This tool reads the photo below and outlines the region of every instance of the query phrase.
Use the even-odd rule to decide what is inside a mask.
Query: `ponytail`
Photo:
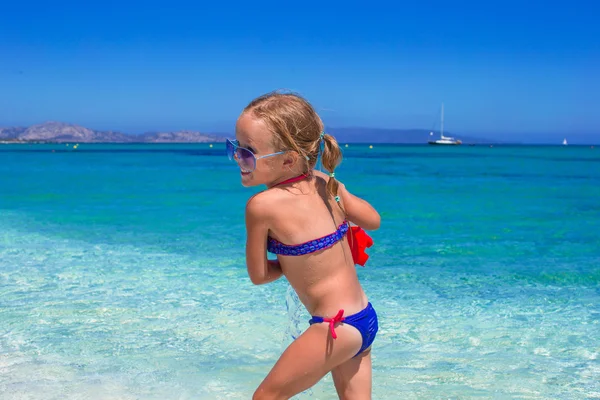
[[[338,194],[339,183],[335,178],[334,169],[341,163],[342,155],[340,148],[335,138],[328,134],[322,134],[323,148],[321,157],[322,165],[329,173],[330,178],[327,183],[326,189],[328,194],[334,197],[341,208],[341,205]]]

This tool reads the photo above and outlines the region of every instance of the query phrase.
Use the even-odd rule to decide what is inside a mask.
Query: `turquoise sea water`
[[[244,267],[244,203],[255,190],[241,187],[236,167],[223,156],[222,145],[80,145],[77,151],[66,145],[0,145],[0,399],[248,399],[296,331],[306,328],[309,315],[298,307],[284,280],[258,287],[250,283]],[[600,147],[485,147],[369,146],[352,144],[346,149],[344,162],[336,174],[350,190],[372,202],[382,214],[382,229],[372,233],[375,241],[367,267],[358,270],[363,286],[380,315],[380,330],[373,349],[374,399],[577,399],[600,398]],[[330,377],[297,398],[337,399]]]

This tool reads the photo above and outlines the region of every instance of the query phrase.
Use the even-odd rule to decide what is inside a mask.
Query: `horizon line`
[[[34,126],[54,123],[75,126],[100,132],[112,132],[135,136],[153,133],[171,133],[187,131],[200,133],[217,136],[229,134],[233,133],[220,130],[203,130],[191,128],[152,130],[145,130],[138,133],[125,130],[115,129],[101,129],[93,128],[88,125],[81,124],[56,120],[47,120],[43,122],[26,125],[0,125],[0,129],[27,129]],[[431,129],[415,127],[406,128],[396,127],[374,127],[363,125],[325,125],[327,129],[364,129],[386,131],[418,131],[440,133],[441,129]],[[515,131],[509,132],[503,131],[483,132],[481,135],[500,135],[500,134],[519,135],[568,136],[568,133],[556,131],[552,132],[526,131],[522,132]],[[471,137],[475,135],[473,138],[489,139],[476,133],[473,133],[457,130],[448,129],[445,132],[463,135]],[[598,135],[600,132],[590,131],[578,132],[576,136],[585,135]]]

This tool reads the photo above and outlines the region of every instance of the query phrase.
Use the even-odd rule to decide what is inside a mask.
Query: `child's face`
[[[262,156],[278,152],[272,145],[272,134],[261,120],[254,117],[244,112],[239,118],[236,124],[236,138],[239,142],[239,146],[250,150],[258,158]],[[250,172],[246,172],[240,168],[242,183],[243,186],[254,186],[262,184],[268,184],[278,178],[283,167],[283,154],[256,160],[256,168]]]

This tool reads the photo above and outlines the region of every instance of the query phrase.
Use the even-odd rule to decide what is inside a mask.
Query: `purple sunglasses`
[[[241,169],[245,172],[251,172],[255,170],[257,162],[260,159],[282,154],[286,153],[286,151],[282,151],[270,154],[263,155],[258,157],[250,150],[239,146],[239,141],[235,140],[234,142],[228,139],[226,141],[226,148],[228,157],[231,161],[235,159],[238,163]]]

